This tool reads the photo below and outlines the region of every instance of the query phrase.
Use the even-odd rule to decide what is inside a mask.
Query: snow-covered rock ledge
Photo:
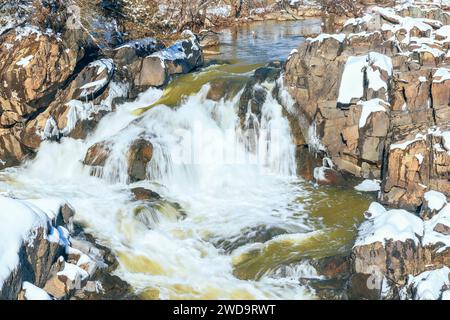
[[[366,219],[361,225],[352,252],[352,275],[349,285],[350,297],[353,292],[359,294],[359,298],[380,299],[439,299],[444,298],[444,291],[448,290],[448,266],[450,266],[450,205],[443,194],[435,191],[429,191],[426,195],[429,200],[427,210],[433,208],[435,214],[430,220],[423,220],[417,215],[402,209],[387,209],[377,202],[372,203],[365,214]],[[443,274],[447,274],[447,279]]]
[[[109,267],[113,262],[104,248],[98,248],[91,242],[85,240],[81,234],[76,237],[70,236],[74,228],[73,223],[74,209],[67,203],[59,199],[35,199],[21,200],[0,194],[0,299],[14,299],[39,300],[98,297],[112,293],[104,291],[117,284],[125,293],[129,286],[119,279],[109,275]]]

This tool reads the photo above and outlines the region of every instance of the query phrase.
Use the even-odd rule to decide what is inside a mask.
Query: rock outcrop
[[[450,187],[447,137],[449,131],[448,78],[448,32],[449,14],[440,8],[424,9],[411,6],[398,12],[393,9],[374,7],[363,17],[349,20],[345,25],[341,34],[323,34],[316,38],[308,39],[298,50],[294,50],[286,63],[284,79],[285,85],[295,101],[294,107],[290,109],[291,116],[297,120],[307,146],[322,157],[328,157],[338,171],[367,179],[383,179],[379,201],[387,205],[418,211],[423,203],[423,194],[430,189],[439,190],[448,196]]]
[[[431,220],[425,221],[414,214],[401,209],[387,210],[377,203],[373,203],[366,213],[366,221],[360,226],[358,238],[353,248],[351,260],[353,271],[349,286],[350,296],[358,299],[403,298],[400,292],[410,286],[411,278],[428,271],[444,268],[450,265],[450,237],[446,231],[449,223],[449,213],[450,206],[445,202],[444,206]]]
[[[1,29],[0,40],[3,44],[0,49],[0,158],[0,168],[18,165],[26,158],[32,156],[43,140],[58,140],[62,137],[67,136],[78,139],[85,138],[105,114],[115,109],[117,101],[136,98],[137,94],[152,86],[160,87],[167,84],[172,75],[189,72],[203,64],[203,54],[196,36],[186,31],[183,39],[166,48],[161,42],[153,39],[137,39],[113,48],[115,41],[102,41],[94,36],[106,36],[104,30],[87,30],[80,28],[75,30],[62,23],[57,26],[58,30],[46,29],[48,22],[37,23],[34,15],[39,13],[30,10],[19,24],[11,24],[10,28]],[[69,8],[63,6],[54,12],[57,21],[66,19]]]
[[[319,183],[342,184],[348,174],[356,177],[381,181],[377,200],[387,207],[375,202],[366,213],[366,220],[361,226],[351,256],[351,274],[347,283],[346,295],[352,299],[444,299],[448,285],[448,270],[450,259],[448,211],[450,156],[449,140],[450,126],[449,84],[450,78],[449,43],[450,14],[440,7],[407,5],[393,9],[372,7],[362,17],[347,20],[340,34],[325,34],[309,39],[290,55],[285,68],[284,85],[294,100],[291,108],[286,108],[300,129],[307,148],[315,153],[322,161],[306,161],[313,167],[298,173]],[[431,292],[427,289],[426,281],[436,281],[438,289]],[[343,179],[331,179],[335,171],[341,173]]]
[[[109,274],[117,267],[117,261],[108,249],[96,243],[94,239],[83,232],[81,226],[74,226],[73,218],[75,214],[74,210],[69,204],[55,199],[19,200],[1,196],[3,215],[11,214],[10,210],[19,215],[20,220],[16,221],[17,227],[9,224],[8,248],[2,252],[2,258],[6,259],[2,268],[10,268],[7,275],[3,269],[0,278],[0,299],[42,299],[44,295],[49,299],[65,299],[131,298],[132,294],[129,285],[118,278]],[[36,290],[39,294],[36,298]]]

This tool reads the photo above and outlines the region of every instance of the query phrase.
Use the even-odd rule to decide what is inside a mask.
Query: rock
[[[203,53],[199,43],[196,37],[189,32],[185,34],[188,38],[180,41],[165,49],[155,54],[163,59],[166,64],[170,75],[177,74],[187,73],[203,65],[204,61]]]
[[[112,52],[112,56],[114,61],[118,66],[122,68],[132,64],[134,62],[140,58],[144,58],[156,52],[164,49],[165,47],[163,43],[160,40],[152,38],[142,38],[144,39],[135,40],[127,42],[115,48]]]
[[[248,81],[240,98],[238,115],[241,120],[241,126],[249,129],[254,128],[254,122],[253,117],[248,117],[248,123],[245,123],[247,118],[247,113],[253,114],[258,122],[261,120],[261,109],[266,99],[267,93],[269,90],[263,86],[263,83],[275,82],[281,74],[281,69],[278,67],[267,66],[256,69],[252,77]]]
[[[209,82],[210,88],[207,94],[207,99],[210,99],[214,101],[219,101],[222,99],[226,100],[230,100],[235,97],[238,93],[243,87],[244,85],[243,81],[239,80],[223,78],[216,78],[218,79],[213,79]]]
[[[136,188],[130,189],[134,196],[134,199],[138,201],[153,200],[157,200],[161,198],[156,192],[151,191],[151,190],[140,187],[138,187]]]
[[[106,142],[100,142],[91,146],[88,150],[85,156],[85,158],[83,162],[85,165],[103,167],[105,164],[109,156],[111,151],[110,149],[110,145]]]
[[[375,298],[392,298],[401,296],[401,289],[409,283],[411,276],[415,276],[425,271],[449,265],[450,261],[450,250],[448,246],[450,239],[445,233],[448,216],[448,209],[444,208],[435,217],[428,221],[424,221],[415,215],[404,210],[391,210],[387,211],[377,203],[373,203],[368,210],[367,220],[360,226],[357,240],[352,250],[352,278],[356,279],[355,293],[350,295],[371,298],[376,294]],[[369,280],[365,288],[361,279]]]
[[[23,281],[27,281],[36,285],[36,286],[43,287],[50,273],[52,265],[63,252],[65,248],[57,242],[52,242],[47,240],[47,232],[46,228],[37,228],[35,231],[36,237],[28,242],[23,243],[18,254],[19,258],[19,262],[17,267],[4,282],[2,287],[0,289],[0,298],[5,299],[15,299],[20,292]]]
[[[166,84],[169,78],[169,73],[167,67],[165,63],[161,58],[154,56],[148,56],[142,60],[137,62],[139,65],[136,72],[137,76],[134,81],[134,85],[145,88],[152,87],[158,87],[162,86]]]
[[[398,160],[388,146],[414,137],[418,132],[422,133],[436,125],[442,128],[448,117],[448,106],[447,71],[435,66],[439,64],[441,52],[448,52],[431,35],[431,30],[442,26],[438,21],[418,29],[408,26],[408,21],[413,25],[421,25],[420,21],[411,17],[411,13],[399,12],[388,16],[385,11],[374,9],[362,18],[350,19],[344,26],[343,33],[335,35],[322,34],[315,38],[310,38],[289,56],[285,66],[284,84],[296,102],[288,113],[295,117],[308,147],[315,149],[320,144],[319,151],[332,160],[336,170],[367,179],[379,179],[386,175],[386,189],[379,197],[384,203],[399,207],[405,204],[407,209],[416,210],[421,205],[424,186],[446,190],[450,187],[443,176],[447,169],[447,156],[439,151],[443,146],[436,136],[422,147],[429,151],[432,144],[437,144],[431,155],[424,155],[424,161],[414,178],[414,155],[408,155],[399,166]],[[357,59],[365,55],[371,56],[366,66],[362,70],[361,93],[343,104],[339,101],[341,93],[350,92],[345,87],[345,72],[348,61]],[[368,72],[379,72],[380,83],[386,83],[375,90],[363,82],[369,80]],[[401,184],[390,179],[394,173],[404,175],[407,171],[411,182]],[[371,63],[377,53],[382,55],[388,66],[392,63],[392,70],[384,70],[379,62]],[[429,39],[429,47],[418,44],[416,40],[410,40],[411,34]],[[403,53],[399,53],[398,47],[390,40],[395,34],[404,40],[401,45]],[[438,15],[442,21],[442,10],[436,7]],[[414,13],[412,17],[427,16],[422,10],[418,16]],[[423,170],[433,167],[430,175]],[[351,83],[353,93],[356,84]],[[403,14],[410,18],[403,20]],[[438,151],[439,156],[433,156]]]
[[[420,215],[422,219],[427,220],[431,219],[434,216],[447,204],[447,200],[446,196],[442,193],[435,191],[431,190],[424,194],[423,201],[422,205],[420,209]]]
[[[66,288],[66,284],[56,276],[54,276],[48,280],[45,285],[44,288],[45,291],[55,298],[59,300],[64,298],[68,293]]]
[[[415,212],[419,209],[423,202],[423,198],[427,189],[434,189],[441,190],[444,195],[449,196],[449,192],[450,184],[446,178],[450,169],[450,157],[443,147],[441,138],[438,133],[422,134],[417,132],[417,134],[390,145],[385,176],[385,181],[382,186],[382,192],[379,197],[382,202],[391,206],[402,207]]]
[[[147,165],[152,158],[153,152],[153,145],[146,139],[141,138],[134,141],[130,147],[127,154],[128,164],[128,174],[131,181],[145,180],[147,176]]]
[[[446,225],[442,223],[437,223],[433,230],[436,232],[440,233],[444,235],[450,235],[450,226]]]
[[[197,36],[199,40],[199,43],[202,48],[206,48],[210,47],[217,46],[219,45],[220,41],[219,37],[217,33],[210,30],[201,30]]]

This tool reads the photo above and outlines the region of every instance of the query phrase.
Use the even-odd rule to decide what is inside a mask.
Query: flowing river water
[[[320,20],[308,20],[295,22],[255,24],[235,30],[223,30],[221,55],[213,58],[228,60],[227,64],[213,64],[199,71],[175,79],[166,90],[151,89],[140,95],[136,101],[125,103],[103,118],[97,128],[84,141],[65,138],[59,143],[47,141],[42,144],[36,157],[20,167],[0,171],[0,192],[27,199],[60,198],[67,200],[76,210],[76,220],[117,255],[120,263],[115,273],[131,284],[143,299],[260,299],[270,298],[315,299],[314,291],[301,284],[300,278],[319,278],[307,260],[348,252],[364,211],[372,200],[370,196],[349,189],[315,186],[296,177],[295,148],[288,123],[277,100],[269,96],[262,109],[262,117],[258,134],[253,132],[256,147],[250,149],[238,124],[237,107],[241,91],[217,102],[207,99],[210,82],[222,78],[231,78],[242,85],[256,67],[275,59],[283,59],[304,40],[302,34],[320,31]],[[133,140],[142,136],[148,137],[154,146],[154,156],[148,167],[148,180],[130,184],[127,177],[126,150]],[[82,163],[87,150],[91,145],[104,140],[112,141],[112,153],[99,177],[94,177]],[[146,187],[159,193],[165,200],[155,201],[151,207],[132,200],[131,187]]]

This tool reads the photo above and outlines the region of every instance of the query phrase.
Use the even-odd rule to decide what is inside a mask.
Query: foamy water
[[[219,244],[224,241],[231,243],[243,237],[243,232],[262,226],[283,228],[291,233],[286,245],[298,244],[305,240],[311,230],[305,225],[304,216],[300,215],[302,205],[294,202],[297,197],[306,193],[295,185],[296,176],[295,149],[287,120],[282,115],[282,107],[270,95],[262,109],[262,118],[255,131],[241,132],[237,112],[239,95],[232,100],[216,102],[206,99],[208,84],[196,94],[189,97],[176,109],[161,105],[151,109],[140,116],[134,116],[132,111],[157,101],[162,94],[160,90],[150,89],[133,102],[118,106],[116,111],[104,117],[95,131],[84,141],[65,138],[60,142],[43,142],[35,159],[20,168],[10,169],[0,173],[0,190],[20,198],[63,198],[76,208],[76,219],[119,257],[120,265],[116,273],[131,284],[145,298],[208,298],[213,299],[276,298],[299,299],[312,297],[311,293],[299,284],[298,277],[315,273],[308,268],[294,267],[282,277],[275,269],[256,280],[240,280],[233,273],[234,259],[240,254],[252,249],[244,245],[232,252],[226,252]],[[153,160],[149,163],[147,180],[130,185],[127,176],[126,151],[135,138],[143,136],[150,140],[154,146]],[[143,223],[136,213],[137,204],[132,201],[130,187],[143,186],[154,190],[170,201],[179,203],[186,215],[184,219],[171,204],[159,206],[149,213],[144,212],[151,225]],[[94,143],[106,140],[112,142],[112,153],[99,177],[90,177],[90,170],[81,164],[87,150]],[[270,241],[287,241],[282,236]],[[248,242],[253,243],[250,231]]]

